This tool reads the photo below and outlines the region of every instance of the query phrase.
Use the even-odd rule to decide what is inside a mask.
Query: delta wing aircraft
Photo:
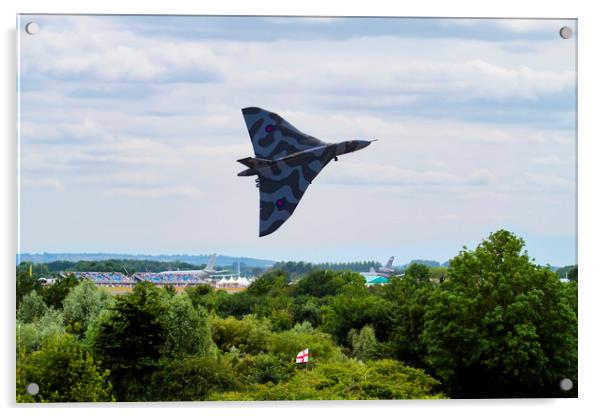
[[[353,140],[336,143],[325,143],[314,137],[304,134],[277,114],[257,107],[249,107],[241,110],[254,148],[255,157],[247,157],[237,161],[249,168],[237,174],[240,176],[257,176],[256,183],[260,193],[260,217],[259,236],[266,236],[277,230],[293,213],[306,190],[322,169],[332,160],[338,161],[338,156],[365,148],[374,140]]]

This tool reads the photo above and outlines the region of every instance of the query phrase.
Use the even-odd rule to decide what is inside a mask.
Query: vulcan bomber
[[[249,157],[237,160],[248,168],[238,174],[238,176],[257,176],[255,181],[260,193],[260,211],[259,236],[265,236],[274,232],[292,215],[308,187],[326,165],[332,160],[338,161],[338,156],[365,148],[374,140],[352,140],[335,143],[327,143],[301,132],[277,114],[257,107],[249,107],[241,110],[254,148],[255,157]]]

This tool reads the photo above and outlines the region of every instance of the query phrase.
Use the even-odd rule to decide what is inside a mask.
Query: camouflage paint
[[[250,157],[237,160],[249,168],[237,174],[240,176],[258,176],[256,181],[260,192],[260,222],[259,237],[273,233],[292,215],[303,195],[313,180],[328,163],[339,155],[359,150],[369,145],[370,141],[354,140],[331,144],[323,142],[316,138],[302,133],[277,114],[257,107],[242,108],[243,115],[254,148],[255,158]]]

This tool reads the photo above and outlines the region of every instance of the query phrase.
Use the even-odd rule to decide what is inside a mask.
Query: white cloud
[[[350,161],[344,161],[331,170],[326,183],[354,185],[384,185],[408,187],[427,187],[431,186],[442,187],[471,186],[481,186],[491,184],[495,179],[492,173],[483,169],[476,171],[459,174],[441,170],[421,170],[400,168],[396,166],[370,163],[358,163]]]
[[[179,197],[180,198],[199,199],[204,197],[205,193],[196,187],[190,186],[176,186],[172,187],[110,187],[103,193],[109,197],[123,197],[138,198],[167,199]]]
[[[158,81],[185,78],[191,78],[197,81],[205,79],[215,79],[225,69],[224,64],[211,47],[201,42],[181,42],[175,43],[169,40],[159,41],[155,38],[145,38],[108,19],[79,16],[75,18],[63,17],[60,25],[50,23],[45,27],[43,18],[40,36],[28,43],[23,49],[21,65],[24,71],[35,71],[61,78],[83,77],[105,81]]]
[[[554,191],[567,191],[574,192],[576,184],[574,180],[567,179],[557,175],[552,174],[548,174],[529,172],[525,172],[525,178],[529,183],[534,185],[540,188],[548,189]]]

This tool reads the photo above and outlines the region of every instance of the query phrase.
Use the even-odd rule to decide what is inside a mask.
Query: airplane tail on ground
[[[213,271],[216,260],[217,255],[215,254],[213,254],[209,259],[206,266],[204,270],[207,271]]]
[[[391,256],[386,264],[386,266],[385,267],[390,269],[391,267],[392,269],[392,265],[394,258],[394,256]]]

